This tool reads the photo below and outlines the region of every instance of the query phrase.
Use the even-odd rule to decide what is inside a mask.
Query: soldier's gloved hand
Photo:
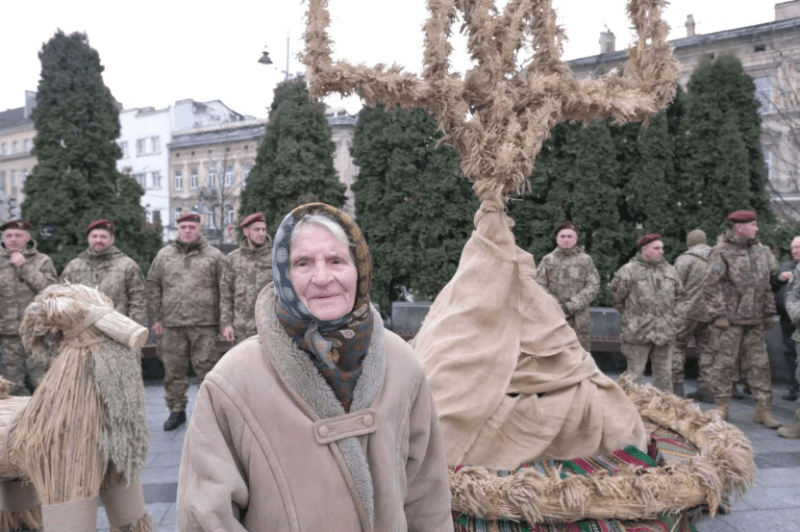
[[[774,317],[767,317],[763,319],[763,328],[764,332],[766,332],[770,331],[774,327],[775,323]]]
[[[714,323],[714,326],[721,329],[726,329],[730,326],[729,322],[727,318],[717,318]]]
[[[563,304],[562,303],[561,308],[564,313],[566,317],[568,317],[572,315],[572,313],[566,305],[567,304]]]

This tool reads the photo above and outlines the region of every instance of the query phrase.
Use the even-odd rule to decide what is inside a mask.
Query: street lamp
[[[263,64],[268,65],[272,64],[272,61],[267,50],[262,51],[262,55],[258,60],[259,63]]]

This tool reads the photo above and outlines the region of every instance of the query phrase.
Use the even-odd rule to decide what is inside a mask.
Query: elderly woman
[[[319,202],[298,207],[286,216],[275,234],[273,253],[273,283],[264,288],[255,306],[258,335],[236,346],[225,355],[201,385],[183,449],[178,488],[178,518],[180,530],[406,531],[453,531],[444,442],[427,381],[411,348],[401,338],[386,330],[368,298],[372,267],[369,251],[360,229],[347,214]]]

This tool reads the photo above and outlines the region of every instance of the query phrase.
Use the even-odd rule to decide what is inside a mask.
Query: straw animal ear
[[[567,65],[560,60],[563,33],[556,23],[550,0],[511,0],[502,14],[498,14],[493,0],[429,0],[430,17],[425,26],[425,44],[422,79],[398,67],[355,65],[342,61],[334,63],[331,57],[332,42],[327,33],[329,23],[328,0],[309,0],[306,40],[303,60],[307,67],[310,93],[316,98],[336,91],[346,96],[356,92],[370,107],[381,101],[388,106],[423,107],[436,117],[445,140],[461,152],[461,172],[475,182],[474,191],[479,198],[524,193],[530,186],[528,179],[542,144],[550,135],[550,129],[560,122],[577,120],[587,122],[611,117],[619,124],[634,121],[646,121],[673,99],[678,69],[666,40],[669,28],[659,15],[664,0],[629,0],[627,11],[640,39],[629,51],[623,75],[611,73],[598,80],[576,80]],[[448,40],[458,10],[462,13],[470,55],[475,65],[462,79],[449,72],[449,56],[453,49]],[[526,68],[518,67],[521,50],[535,50]]]

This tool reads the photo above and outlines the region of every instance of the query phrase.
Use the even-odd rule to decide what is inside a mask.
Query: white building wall
[[[147,212],[147,222],[154,222],[159,216],[163,227],[169,223],[169,157],[167,145],[171,140],[170,109],[156,110],[152,108],[124,110],[120,113],[121,135],[117,142],[123,151],[123,157],[117,161],[117,170],[124,171],[129,168],[131,174],[135,176],[146,191],[140,202]],[[162,230],[162,238],[166,238],[166,231]]]

